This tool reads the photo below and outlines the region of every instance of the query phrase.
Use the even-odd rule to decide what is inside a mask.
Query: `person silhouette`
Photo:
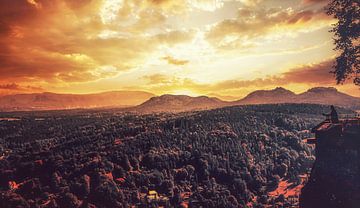
[[[330,117],[330,121],[333,123],[339,123],[338,114],[334,106],[332,105],[329,107],[331,108],[331,112],[328,114],[323,114],[324,116],[329,117]]]

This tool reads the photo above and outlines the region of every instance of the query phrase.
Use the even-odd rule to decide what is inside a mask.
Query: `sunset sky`
[[[335,80],[330,72],[335,55],[332,34],[328,32],[335,20],[325,14],[323,8],[327,1],[321,0],[50,0],[0,0],[0,94],[42,92],[47,91],[61,93],[89,93],[116,90],[139,90],[151,92],[159,95],[166,93],[177,94],[218,96],[225,99],[239,98],[256,89],[270,89],[281,86],[299,93],[316,86],[335,86]],[[349,81],[343,85],[336,86],[339,90],[360,97],[360,90]]]

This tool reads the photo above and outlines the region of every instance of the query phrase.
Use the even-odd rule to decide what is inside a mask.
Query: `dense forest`
[[[306,144],[303,139],[312,137],[309,130],[323,119],[321,113],[329,111],[327,106],[304,104],[278,104],[228,107],[214,110],[173,114],[157,114],[143,115],[119,113],[115,110],[89,111],[21,112],[9,114],[1,114],[0,125],[0,208],[15,207],[82,207],[97,208],[137,207],[257,207],[297,207],[297,196],[287,195],[276,191],[282,182],[295,187],[303,183],[302,176],[308,174],[314,160],[313,147]]]

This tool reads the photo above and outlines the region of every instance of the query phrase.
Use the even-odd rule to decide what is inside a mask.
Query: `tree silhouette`
[[[335,17],[338,21],[331,30],[334,34],[334,41],[336,46],[334,50],[341,52],[336,59],[336,63],[334,65],[335,69],[331,72],[335,74],[335,76],[338,84],[342,84],[345,80],[349,79],[353,79],[354,85],[360,85],[360,77],[359,54],[360,48],[359,44],[360,42],[359,38],[360,28],[360,0],[332,0],[328,5],[326,10],[328,15]]]

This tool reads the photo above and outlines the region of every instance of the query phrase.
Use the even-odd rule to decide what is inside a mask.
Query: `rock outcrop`
[[[335,123],[323,122],[312,130],[317,135],[314,141],[316,146],[316,160],[309,179],[307,183],[302,190],[300,198],[300,208],[357,208],[360,204],[360,118],[355,119],[343,120],[339,123]]]

